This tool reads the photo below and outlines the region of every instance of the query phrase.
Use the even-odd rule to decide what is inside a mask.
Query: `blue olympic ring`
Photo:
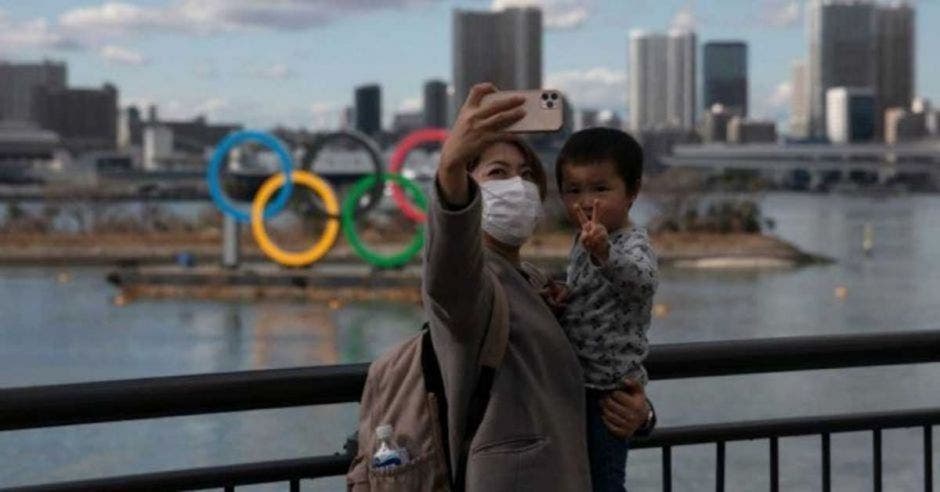
[[[281,212],[286,205],[292,192],[293,185],[291,177],[293,169],[293,160],[283,144],[278,139],[267,133],[256,131],[241,130],[230,134],[216,147],[207,170],[207,182],[210,195],[218,207],[225,213],[235,218],[240,223],[251,223],[250,214],[235,207],[222,191],[219,176],[220,168],[228,153],[233,147],[247,141],[255,141],[273,150],[278,156],[285,177],[285,182],[276,198],[265,208],[263,216],[266,220]]]

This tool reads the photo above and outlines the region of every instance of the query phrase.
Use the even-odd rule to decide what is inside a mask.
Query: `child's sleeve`
[[[652,299],[658,284],[658,269],[657,260],[652,248],[648,235],[645,231],[635,231],[620,240],[611,242],[609,256],[605,264],[597,267],[597,272],[614,287],[616,292],[625,300]]]

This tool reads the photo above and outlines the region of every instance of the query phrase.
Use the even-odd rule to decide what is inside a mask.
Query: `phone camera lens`
[[[542,100],[546,100],[546,102],[549,98],[549,95],[546,93],[542,93],[541,96]]]
[[[552,100],[557,100],[558,98],[558,94],[556,93],[551,93],[551,96],[550,96]]]
[[[554,107],[554,103],[552,101],[548,101],[547,103],[547,107],[549,108],[553,108]]]

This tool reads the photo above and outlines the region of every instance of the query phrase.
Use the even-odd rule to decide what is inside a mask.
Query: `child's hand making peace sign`
[[[610,245],[608,239],[608,232],[605,226],[598,221],[598,216],[599,200],[595,199],[592,206],[590,219],[589,219],[579,205],[575,203],[574,207],[582,229],[579,238],[584,248],[591,254],[593,262],[598,265],[602,265],[607,262],[608,258]]]

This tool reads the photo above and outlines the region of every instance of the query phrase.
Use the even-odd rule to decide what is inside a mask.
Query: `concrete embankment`
[[[246,246],[242,264],[236,268],[224,268],[219,265],[219,247],[210,240],[182,243],[152,236],[145,245],[139,241],[115,240],[108,246],[77,241],[67,244],[46,245],[37,249],[24,248],[16,253],[20,263],[57,264],[65,265],[77,259],[84,263],[110,264],[117,267],[108,274],[108,280],[121,289],[114,302],[123,303],[142,298],[245,299],[299,299],[332,303],[366,299],[381,299],[408,302],[419,302],[420,264],[416,261],[400,269],[382,270],[371,267],[355,256],[346,245],[338,244],[324,260],[306,268],[283,268],[264,258],[254,247]],[[829,260],[802,252],[788,243],[769,236],[673,233],[655,235],[653,241],[662,268],[754,269],[759,268],[787,268]],[[523,258],[558,276],[563,276],[571,236],[556,234],[539,236],[523,250]],[[182,250],[193,257],[195,265],[187,266],[173,264],[174,260]],[[387,254],[396,251],[395,244],[382,247]]]

